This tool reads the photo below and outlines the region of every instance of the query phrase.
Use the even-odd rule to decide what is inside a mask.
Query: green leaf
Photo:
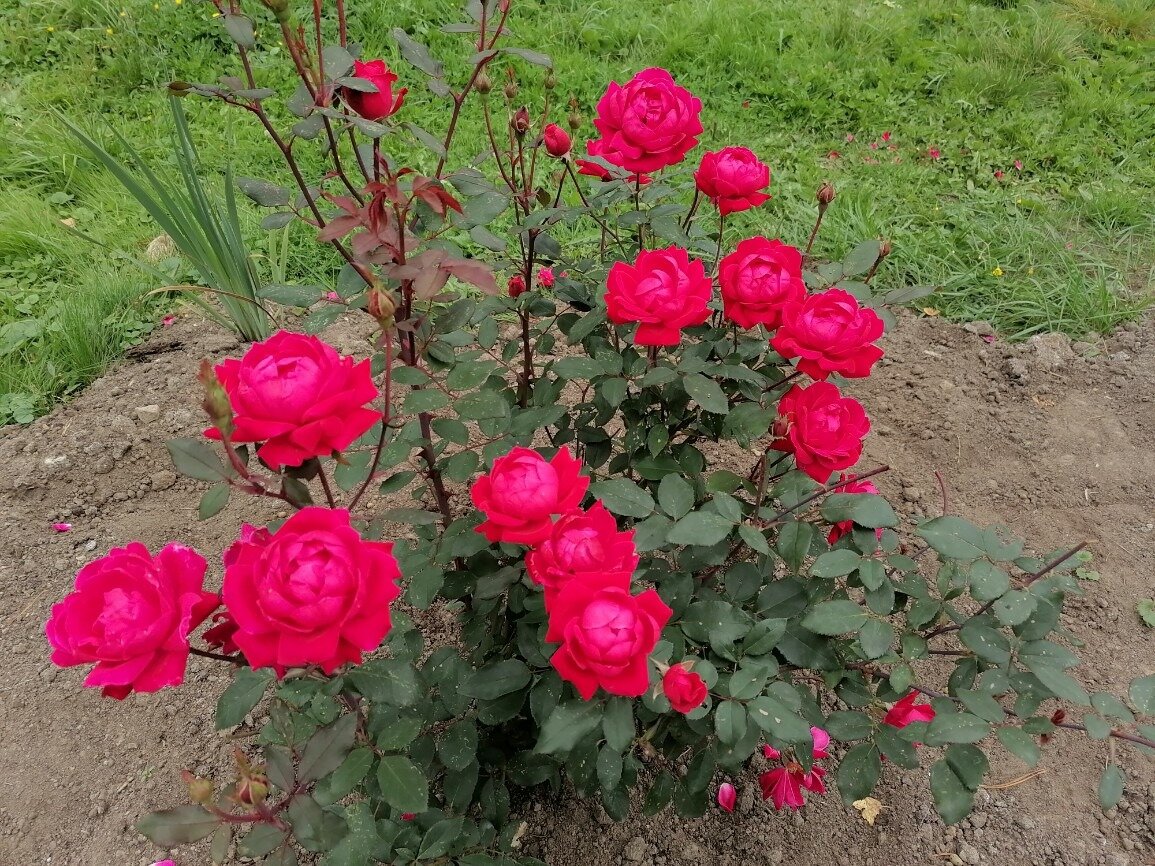
[[[603,789],[612,790],[617,787],[621,780],[623,769],[623,757],[619,752],[606,745],[599,750],[596,767],[598,779]]]
[[[1155,674],[1134,680],[1130,685],[1129,694],[1132,706],[1137,712],[1147,715],[1155,715]]]
[[[1034,611],[1037,605],[1038,597],[1026,590],[1012,590],[1001,597],[992,605],[992,610],[1003,625],[1011,626],[1018,625],[1026,621]]]
[[[357,715],[350,713],[340,717],[331,725],[321,728],[311,737],[304,750],[298,770],[298,777],[301,782],[307,783],[323,778],[340,766],[353,746],[357,727]]]
[[[860,243],[846,256],[842,263],[843,276],[850,277],[866,274],[880,257],[881,245],[878,240],[868,240]]]
[[[449,405],[450,399],[443,391],[430,389],[412,390],[405,398],[403,405],[405,414],[415,414],[436,411]]]
[[[1151,599],[1143,599],[1137,605],[1137,613],[1146,626],[1151,628],[1155,628],[1155,600]]]
[[[601,500],[607,509],[614,514],[636,518],[646,518],[654,511],[655,503],[650,493],[628,478],[620,477],[591,484],[590,491],[597,499]]]
[[[1006,721],[1007,715],[1000,704],[989,693],[971,690],[961,690],[956,694],[967,710],[985,721],[998,724]]]
[[[926,736],[927,744],[936,746],[952,743],[977,743],[990,733],[990,723],[968,713],[939,713],[929,725]]]
[[[756,699],[749,704],[749,718],[760,728],[775,739],[790,743],[809,743],[813,741],[809,723],[803,719],[793,710],[782,701],[770,695],[765,695]]]
[[[259,669],[239,668],[236,673],[233,681],[220,696],[217,703],[215,718],[216,729],[220,730],[241,724],[246,716],[260,701],[273,677],[273,670],[266,668]]]
[[[1040,750],[1034,737],[1017,727],[1001,727],[997,733],[998,738],[1007,750],[1018,757],[1031,767],[1035,766],[1040,758]]]
[[[751,525],[743,523],[738,526],[738,533],[743,542],[747,544],[750,548],[759,553],[766,554],[770,554],[770,548],[766,537],[762,531]]]
[[[684,516],[693,508],[696,498],[693,487],[683,478],[676,474],[669,474],[664,477],[659,485],[657,498],[662,510],[672,518],[676,520]]]
[[[858,634],[858,639],[867,658],[876,659],[881,657],[890,651],[895,639],[896,634],[894,629],[887,621],[871,619],[864,624]]]
[[[551,369],[560,378],[568,380],[589,380],[606,373],[605,367],[598,361],[590,357],[575,356],[560,359],[554,362]]]
[[[382,757],[379,762],[377,772],[377,780],[383,797],[388,804],[397,810],[419,814],[425,811],[428,805],[428,782],[424,774],[408,758],[396,755]]]
[[[828,716],[823,726],[834,740],[844,742],[850,742],[867,738],[874,729],[874,721],[864,713],[856,711],[837,711]]]
[[[821,506],[821,514],[826,521],[833,524],[849,520],[860,526],[871,528],[892,527],[898,525],[898,518],[892,507],[883,497],[873,494],[858,493],[854,494],[836,493],[827,497]]]
[[[199,503],[198,512],[199,519],[204,520],[208,519],[220,512],[228,503],[232,487],[225,483],[212,485],[202,496]]]
[[[1027,662],[1027,666],[1046,688],[1056,696],[1083,706],[1089,706],[1091,702],[1089,697],[1081,685],[1072,677],[1057,668],[1035,662]]]
[[[347,675],[349,680],[358,691],[372,702],[397,706],[410,706],[417,701],[421,693],[414,668],[408,662],[397,659],[374,659],[355,668]]]
[[[695,511],[684,516],[671,527],[667,535],[667,541],[672,544],[685,545],[714,546],[727,537],[734,528],[734,524],[714,512],[702,511]]]
[[[137,830],[161,847],[170,848],[198,841],[215,832],[220,823],[219,819],[199,805],[190,804],[170,809],[151,813],[140,819],[136,826]]]
[[[829,636],[833,636],[857,632],[869,618],[867,612],[860,606],[851,600],[834,600],[821,603],[813,607],[803,619],[801,625],[813,633]]]
[[[464,680],[457,689],[466,696],[484,700],[493,700],[522,689],[530,682],[531,672],[525,663],[518,659],[507,659],[477,670]]]
[[[947,762],[953,771],[966,788],[971,791],[977,791],[990,767],[989,762],[983,751],[971,744],[956,744],[948,747],[945,755]]]
[[[228,480],[232,475],[224,466],[211,446],[202,440],[189,437],[182,437],[165,442],[176,470],[186,476],[199,480],[216,482]]]
[[[478,734],[476,723],[469,719],[463,719],[449,726],[438,745],[438,754],[443,764],[451,771],[462,771],[477,758]]]
[[[978,560],[972,566],[970,576],[971,595],[977,600],[984,602],[999,598],[1010,589],[1010,577],[1005,571],[984,560]]]
[[[398,44],[403,58],[412,65],[433,78],[443,78],[443,64],[432,57],[427,47],[413,39],[402,28],[394,28],[391,33]]]
[[[726,414],[730,408],[728,399],[718,383],[698,373],[689,373],[683,380],[683,386],[687,394],[701,406],[705,411],[722,415]]]
[[[745,706],[735,701],[723,701],[718,705],[715,715],[715,729],[721,742],[730,745],[736,743],[745,736],[748,725],[748,718]]]
[[[502,46],[501,51],[506,54],[519,57],[532,64],[549,69],[553,67],[552,59],[546,54],[526,48],[518,46]]]
[[[977,559],[984,555],[984,539],[981,531],[972,524],[958,517],[946,516],[933,519],[922,524],[917,528],[916,533],[930,544],[932,548],[946,558],[971,561]]]
[[[798,573],[801,569],[802,564],[810,549],[815,532],[813,525],[807,522],[794,520],[784,524],[779,532],[776,548],[779,554],[794,573]]]
[[[1113,763],[1107,765],[1102,772],[1098,789],[1098,795],[1101,808],[1105,812],[1109,810],[1118,804],[1123,794],[1125,778],[1121,769]]]
[[[261,287],[259,294],[260,298],[273,301],[288,306],[307,308],[321,299],[322,289],[315,285],[301,285],[271,284]],[[288,216],[292,218],[293,214],[276,214],[272,216]]]
[[[442,820],[433,825],[426,833],[421,842],[418,855],[418,860],[428,860],[440,857],[450,850],[450,848],[463,834],[464,818],[459,817]]]
[[[628,699],[620,698],[611,698],[606,705],[604,717],[602,721],[603,731],[607,744],[612,748],[623,753],[633,741],[637,733],[633,712],[632,702]]]
[[[269,824],[256,824],[237,844],[237,855],[254,859],[265,856],[284,843],[288,837],[288,831]]]
[[[568,753],[582,739],[597,728],[602,721],[602,708],[600,704],[577,700],[559,705],[542,726],[535,751],[542,754]]]
[[[851,748],[841,762],[837,772],[837,784],[843,800],[847,805],[870,795],[878,780],[881,769],[881,762],[878,750],[872,744],[862,743]]]
[[[947,824],[953,824],[962,820],[972,810],[975,792],[968,788],[944,759],[935,763],[931,771],[931,789],[937,810]]]
[[[812,577],[819,578],[834,578],[848,575],[860,566],[863,557],[857,552],[847,549],[839,549],[825,552],[814,561],[810,571]]]
[[[235,182],[238,189],[256,204],[263,207],[272,207],[287,206],[291,204],[291,197],[288,190],[268,181],[246,177],[236,177]]]

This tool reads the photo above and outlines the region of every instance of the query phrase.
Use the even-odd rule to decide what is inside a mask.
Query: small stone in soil
[[[135,413],[139,421],[143,424],[149,424],[155,421],[159,418],[161,413],[160,406],[155,404],[135,408]]]

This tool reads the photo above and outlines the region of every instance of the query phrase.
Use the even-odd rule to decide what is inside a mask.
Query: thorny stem
[[[826,205],[819,203],[818,215],[815,223],[809,236],[806,248],[803,257],[804,261],[809,259],[813,245],[820,228],[826,209]]]
[[[890,466],[882,466],[858,475],[853,479],[845,478],[833,484],[827,484],[814,493],[806,497],[790,508],[783,510],[773,517],[768,525],[774,525],[787,516],[797,511],[815,500],[844,486],[851,483],[864,480],[890,470]]]
[[[695,191],[691,206],[682,224],[682,231],[686,232],[695,214],[701,199],[701,194],[699,189],[695,186]]]
[[[339,33],[339,44],[343,47],[347,47],[347,21],[344,0],[336,0],[336,9],[338,21]]]
[[[719,212],[718,236],[714,262],[712,273],[716,275],[719,269],[724,235],[725,215]]]
[[[227,655],[213,652],[193,647],[189,647],[189,652],[194,655],[219,661],[227,662],[236,665],[244,665],[246,660],[240,655]]]
[[[329,508],[336,508],[336,502],[326,473],[323,466],[318,465],[318,476]]]
[[[383,389],[383,407],[380,436],[365,480],[355,494],[348,506],[348,510],[352,512],[363,497],[374,479],[388,433],[391,410],[391,391],[392,369],[394,360],[392,343],[393,333],[390,329],[381,334],[386,360]]]
[[[530,329],[530,315],[528,310],[523,309],[518,311],[521,327],[523,365],[519,385],[519,406],[523,409],[527,407],[533,384],[535,371],[534,367]]]
[[[1027,576],[1023,582],[1023,588],[1028,587],[1036,581],[1069,559],[1088,546],[1089,542],[1084,541],[1049,562],[1039,570]],[[927,640],[939,635],[959,630],[963,627],[965,623],[950,623],[938,626],[925,635]],[[988,612],[998,599],[992,599],[979,608],[973,615],[967,618],[966,623]]]

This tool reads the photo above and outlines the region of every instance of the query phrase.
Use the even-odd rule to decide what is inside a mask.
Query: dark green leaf
[[[811,567],[811,576],[817,578],[834,578],[848,575],[858,567],[862,561],[862,556],[856,552],[848,549],[839,549],[825,552],[816,559]]]
[[[736,743],[744,737],[747,731],[748,721],[747,711],[745,706],[735,701],[722,701],[717,707],[715,715],[715,729],[721,742],[728,745]]]
[[[424,774],[407,758],[397,755],[381,757],[378,765],[377,780],[383,797],[390,806],[403,812],[421,813],[425,811],[428,805],[428,782]]]
[[[936,807],[940,815],[947,824],[954,824],[963,819],[973,809],[974,791],[968,788],[953,770],[946,760],[940,760],[931,769],[931,788]]]
[[[341,764],[353,746],[357,727],[357,715],[350,713],[337,719],[333,724],[319,729],[308,742],[302,755],[298,771],[299,780],[306,783],[324,778]]]
[[[199,805],[191,804],[170,809],[151,813],[140,819],[136,826],[137,830],[162,848],[170,848],[198,841],[215,832],[220,823],[219,819]]]
[[[236,177],[235,182],[237,187],[256,204],[263,207],[272,207],[287,206],[291,204],[291,197],[288,190],[265,180],[245,177]]]
[[[871,744],[864,743],[855,746],[850,749],[839,765],[837,773],[837,784],[844,802],[848,804],[869,796],[878,780],[881,769],[881,762],[878,750]]]
[[[802,620],[802,626],[812,632],[823,635],[833,636],[856,632],[864,625],[868,618],[868,614],[861,606],[849,600],[833,600],[815,605]]]
[[[1040,758],[1040,751],[1035,738],[1019,728],[1013,727],[1001,727],[997,733],[998,738],[1008,750],[1033,768]]]
[[[577,700],[559,705],[542,726],[535,751],[543,754],[566,753],[573,749],[575,745],[587,735],[596,729],[602,720],[602,706],[596,703]]]
[[[240,668],[236,672],[233,682],[229,685],[218,700],[215,714],[216,728],[220,730],[241,724],[246,716],[259,702],[273,678],[273,670],[265,668],[255,670],[248,668]]]
[[[1137,712],[1147,715],[1155,715],[1155,674],[1136,679],[1130,684],[1129,694],[1132,706]]]
[[[672,518],[676,520],[686,515],[694,506],[696,497],[692,485],[679,475],[671,474],[664,477],[659,485],[657,498],[662,510]]]
[[[237,855],[254,859],[266,856],[288,839],[288,831],[269,824],[256,824],[237,844]]]
[[[201,497],[198,509],[198,515],[201,520],[206,520],[220,512],[228,503],[231,491],[230,485],[223,483],[212,485]]]
[[[441,78],[443,74],[443,66],[441,62],[434,59],[426,46],[416,41],[400,28],[393,28],[392,34],[398,45],[404,59],[419,70],[434,78]]]
[[[646,518],[653,512],[655,505],[654,500],[650,493],[628,478],[620,477],[591,484],[590,492],[605,505],[608,510],[615,514],[637,518]]]
[[[925,522],[917,528],[916,533],[923,538],[941,555],[950,559],[975,560],[984,555],[984,539],[981,531],[972,524],[958,517],[944,516]]]
[[[1098,796],[1102,810],[1106,812],[1118,804],[1123,794],[1125,777],[1121,769],[1113,763],[1107,765],[1102,772],[1098,789]]]
[[[843,522],[848,520],[867,528],[892,527],[898,525],[898,517],[890,505],[882,496],[860,493],[854,494],[836,493],[827,497],[822,505],[821,512],[824,519],[831,524]]]
[[[684,516],[671,527],[667,535],[667,541],[672,544],[685,545],[714,546],[727,537],[734,528],[734,523],[713,512],[703,511],[695,511]]]
[[[683,386],[687,394],[705,410],[715,414],[726,414],[729,410],[729,401],[722,389],[715,381],[697,373],[692,373],[685,376]]]
[[[507,659],[477,670],[463,681],[459,686],[459,691],[469,697],[486,700],[493,700],[522,689],[530,682],[531,672],[524,662],[518,659]]]
[[[634,719],[632,701],[622,698],[611,698],[606,705],[604,717],[602,721],[603,730],[608,746],[620,752],[624,752],[633,741],[636,735],[636,725]]]
[[[977,743],[990,733],[990,723],[968,713],[938,713],[927,729],[926,742],[930,745],[943,745],[951,743]]]
[[[204,440],[188,437],[182,437],[168,441],[166,445],[177,471],[184,475],[199,480],[216,482],[225,481],[233,475],[223,465],[213,449]]]

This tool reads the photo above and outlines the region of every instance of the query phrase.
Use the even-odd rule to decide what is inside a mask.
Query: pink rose
[[[550,610],[546,642],[562,644],[551,657],[551,663],[563,679],[572,683],[585,700],[591,699],[599,686],[611,694],[628,697],[639,697],[649,688],[649,656],[673,612],[651,588],[635,596],[630,594],[628,577],[616,575],[609,579],[598,576],[585,576],[568,581],[558,594]]]
[[[820,483],[826,483],[834,471],[849,468],[860,458],[863,446],[862,441],[870,429],[870,423],[861,405],[852,398],[844,397],[835,385],[825,382],[816,382],[806,387],[795,385],[783,397],[778,406],[778,420],[773,431],[778,438],[770,445],[774,449],[793,453],[798,468]]]
[[[615,324],[640,323],[633,340],[638,345],[674,346],[680,342],[682,328],[702,324],[709,318],[710,312],[707,306],[712,295],[712,283],[701,260],[689,258],[687,250],[674,246],[665,249],[641,251],[632,265],[622,262],[615,263],[609,271],[605,296],[608,318]]]
[[[368,81],[377,88],[376,92],[359,91],[347,87],[341,88],[341,97],[347,106],[363,118],[373,121],[379,121],[393,115],[401,108],[408,88],[399,89],[394,96],[393,86],[398,80],[397,74],[391,71],[384,60],[363,61],[354,61],[352,77]]]
[[[241,359],[228,359],[214,368],[235,412],[233,442],[263,442],[256,454],[271,467],[297,466],[314,457],[328,456],[347,447],[381,418],[381,413],[364,407],[377,396],[368,359],[358,363],[343,357],[317,337],[280,331],[261,343],[254,343]],[[211,427],[204,435],[219,440],[220,431]]]
[[[878,490],[870,480],[856,481],[853,474],[843,476],[844,483],[838,487],[836,492],[842,494],[879,494]],[[833,525],[827,537],[828,544],[833,545],[838,539],[852,531],[855,523],[851,520],[839,522]],[[875,531],[878,538],[882,537],[882,529],[878,527]]]
[[[307,507],[294,514],[274,533],[245,524],[240,539],[225,553],[224,601],[238,627],[231,638],[254,668],[273,667],[281,677],[287,668],[316,664],[329,674],[345,663],[360,663],[363,653],[377,649],[392,627],[389,604],[401,593],[395,582],[401,576],[390,542],[365,541],[351,525],[348,510]]]
[[[770,185],[770,168],[759,160],[754,152],[744,147],[728,147],[716,152],[705,152],[695,176],[697,189],[714,202],[722,216],[743,211],[761,205],[771,197],[762,191]]]
[[[556,278],[552,268],[548,267],[541,267],[537,274],[537,281],[540,286],[544,288],[549,288],[553,286]]]
[[[872,309],[861,307],[854,295],[839,289],[831,289],[788,304],[783,311],[781,326],[771,342],[773,349],[785,358],[798,357],[797,368],[816,380],[824,380],[833,372],[849,378],[860,378],[868,376],[872,367],[883,355],[883,351],[872,343],[883,334],[884,324]]]
[[[772,329],[777,328],[781,322],[784,308],[789,304],[803,299],[807,295],[802,276],[803,257],[800,251],[776,239],[771,240],[758,236],[741,241],[735,251],[720,260],[719,277],[725,317],[746,330],[760,324]]]
[[[552,123],[545,126],[543,133],[543,140],[545,148],[548,154],[556,158],[563,158],[569,154],[572,146],[571,139],[568,133],[558,125]]]
[[[194,550],[171,541],[154,558],[140,541],[123,547],[112,549],[107,555],[82,567],[76,576],[74,591],[53,606],[46,630],[54,664],[64,667],[96,663],[83,684],[90,687],[101,686],[103,695],[123,700],[130,692],[154,692],[163,687],[182,684],[190,647],[188,636],[220,603],[217,594],[202,590],[207,561]]]
[[[708,690],[701,676],[688,670],[681,662],[670,666],[663,677],[662,684],[663,692],[674,710],[683,714],[687,714],[701,707],[708,695]]]
[[[656,171],[679,162],[697,145],[697,137],[704,130],[700,120],[701,102],[687,90],[677,85],[668,70],[650,67],[640,72],[623,86],[613,81],[597,105],[594,125],[602,137],[588,145],[591,155],[604,157],[608,161],[635,173]]]
[[[547,609],[565,583],[578,577],[592,576],[625,575],[627,585],[639,561],[634,542],[634,530],[619,531],[616,521],[601,502],[597,502],[587,511],[570,511],[554,523],[548,536],[526,556],[527,570],[532,580],[544,588]]]
[[[518,445],[503,457],[496,458],[490,473],[478,477],[471,489],[472,502],[488,519],[476,528],[492,542],[505,542],[535,546],[549,537],[553,526],[552,517],[575,509],[584,497],[589,484],[589,478],[581,474],[582,465],[567,447],[560,448],[552,460],[547,461],[536,451]]]

